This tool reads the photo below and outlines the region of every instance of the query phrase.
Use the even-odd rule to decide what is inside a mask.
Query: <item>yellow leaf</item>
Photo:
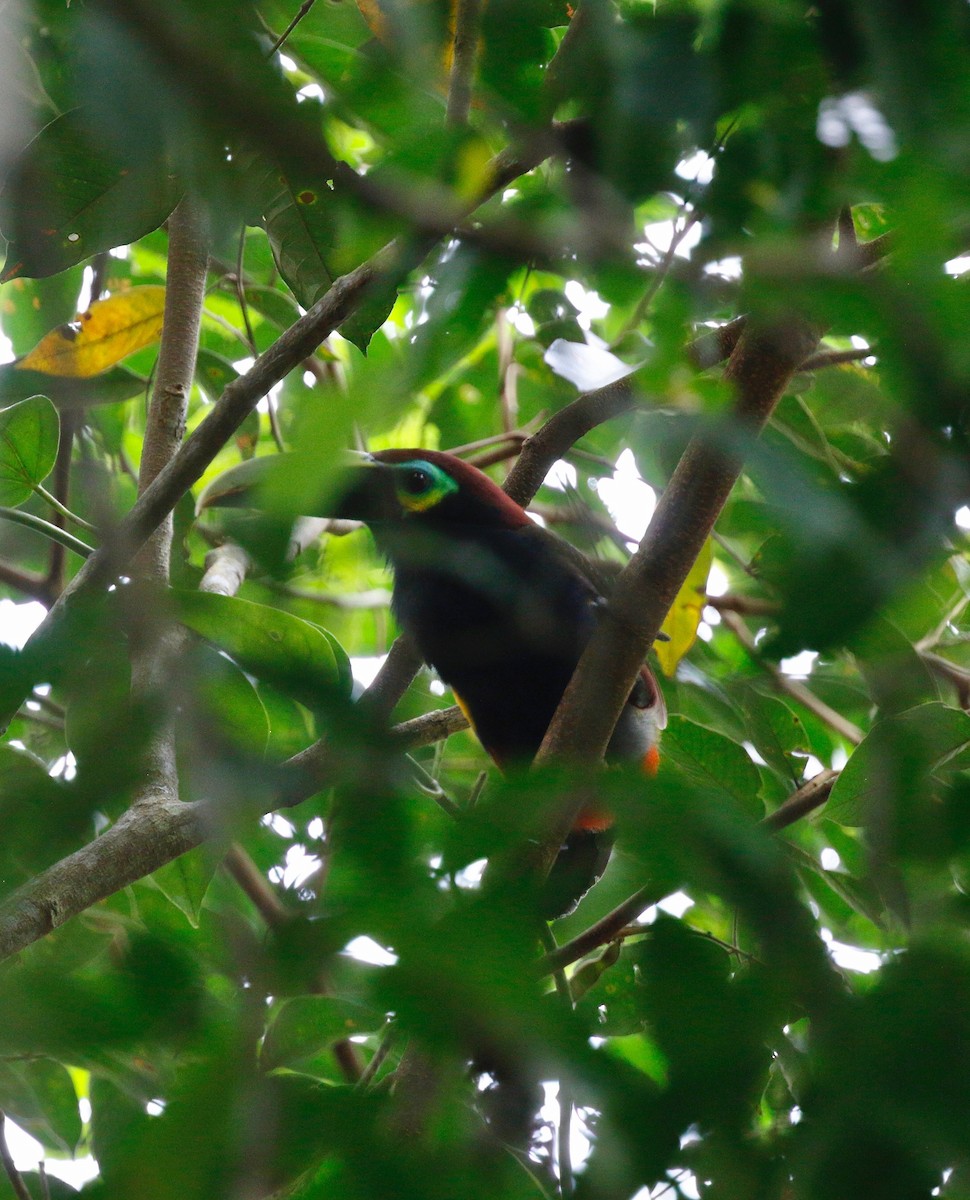
[[[695,641],[704,605],[704,596],[713,556],[712,541],[707,539],[686,580],[674,601],[662,627],[662,632],[668,636],[669,641],[657,641],[655,649],[661,669],[668,678],[672,678],[678,664]]]
[[[25,356],[17,362],[16,367],[63,377],[90,377],[105,371],[129,355],[157,340],[162,328],[165,288],[157,285],[145,285],[94,302],[86,312],[78,314],[74,320],[51,331]]]

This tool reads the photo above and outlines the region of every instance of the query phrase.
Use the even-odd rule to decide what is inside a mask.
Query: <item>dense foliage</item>
[[[970,788],[968,278],[970,12],[962,1],[655,0],[307,0],[27,0],[3,7],[0,327],[17,359],[0,367],[0,594],[50,611],[25,648],[0,653],[0,1111],[40,1140],[48,1159],[93,1155],[91,1200],[209,1200],[277,1194],[330,1199],[667,1195],[820,1200],[970,1196]],[[554,763],[504,780],[447,707],[451,698],[423,671],[389,715],[411,671],[400,651],[361,699],[351,684],[395,639],[387,573],[366,530],[324,526],[325,505],[347,446],[456,448],[498,477],[558,413],[583,417],[556,445],[531,511],[587,552],[622,567],[651,510],[648,484],[664,497],[650,538],[693,537],[702,554],[687,580],[672,551],[629,585],[634,600],[679,593],[654,657],[670,713],[659,776]],[[596,789],[618,815],[619,845],[607,874],[570,916],[541,932],[510,870],[477,887],[484,858],[506,864],[575,789]],[[297,450],[284,479],[268,471],[259,512],[195,505],[226,469]],[[0,1197],[74,1194],[68,1183],[2,1172]],[[706,493],[702,456],[742,474],[723,508]]]

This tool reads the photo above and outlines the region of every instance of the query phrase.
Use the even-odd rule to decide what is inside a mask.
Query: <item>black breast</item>
[[[401,626],[411,635],[424,657],[461,699],[484,747],[502,765],[534,756],[595,623],[596,591],[569,560],[557,553],[557,542],[538,528],[510,530],[423,532],[387,548],[395,568],[394,609]]]

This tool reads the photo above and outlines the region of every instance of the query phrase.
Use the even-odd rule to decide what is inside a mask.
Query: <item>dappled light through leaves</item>
[[[529,0],[213,0],[28,0],[1,12],[0,210],[0,1151],[0,1200],[230,1200],[270,1196],[309,1200],[655,1200],[669,1196],[787,1200],[960,1200],[970,1191],[970,963],[966,941],[970,879],[970,493],[967,338],[970,9],[960,0],[917,6]]]

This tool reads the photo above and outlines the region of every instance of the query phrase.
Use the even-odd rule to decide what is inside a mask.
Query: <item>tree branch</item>
[[[192,197],[184,196],[169,220],[169,251],[162,336],[140,463],[139,490],[142,494],[175,457],[183,440],[196,359],[208,263],[208,230],[206,217]],[[127,607],[132,636],[132,694],[154,701],[159,707],[158,722],[144,748],[138,796],[151,802],[163,796],[178,799],[179,783],[170,704],[165,701],[171,669],[185,637],[184,631],[166,621],[151,607],[144,610],[137,603]],[[162,588],[168,585],[173,527],[171,512],[155,528],[138,557],[133,574],[134,582]]]
[[[14,1194],[18,1200],[33,1200],[22,1177],[17,1169],[7,1143],[5,1131],[6,1117],[2,1110],[0,1110],[0,1159]]]
[[[639,670],[669,608],[708,536],[743,467],[735,449],[741,437],[754,437],[770,417],[796,370],[818,342],[818,333],[801,319],[792,318],[789,325],[770,327],[747,323],[729,360],[724,377],[736,390],[732,427],[722,428],[719,438],[710,433],[694,436],[673,474],[640,547],[617,580],[611,600],[553,719],[536,761],[601,758]],[[583,800],[565,796],[563,805],[549,816],[545,827],[492,875],[514,875],[525,871],[546,874],[551,866]]]
[[[458,0],[455,16],[452,59],[447,104],[447,120],[450,125],[459,126],[466,124],[471,103],[472,87],[478,48],[481,0]]]

